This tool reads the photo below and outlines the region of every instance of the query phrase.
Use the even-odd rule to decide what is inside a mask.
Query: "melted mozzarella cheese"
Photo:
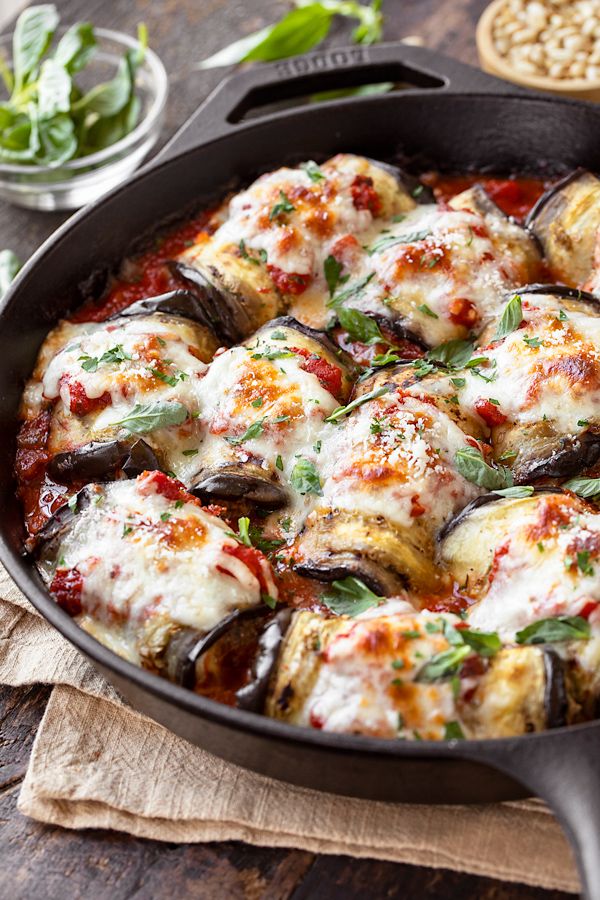
[[[524,509],[517,523],[513,521],[499,538],[495,548],[491,570],[481,598],[468,612],[471,627],[487,631],[497,631],[504,641],[513,640],[516,632],[541,619],[565,615],[577,616],[591,603],[600,602],[600,514],[573,512],[558,525],[549,527],[545,533],[540,531],[547,516],[544,498],[539,503]],[[479,516],[484,521],[485,506]],[[471,514],[477,518],[479,510]]]
[[[59,569],[77,569],[83,579],[82,600],[83,615],[118,633],[134,654],[141,630],[150,619],[157,617],[205,633],[233,611],[258,605],[261,601],[261,587],[257,578],[241,559],[227,552],[238,547],[226,524],[189,500],[181,505],[158,492],[153,475],[96,487],[91,504],[78,513],[62,538],[57,555]],[[277,597],[277,590],[265,562],[263,572],[271,596]],[[46,577],[50,580],[53,570],[46,567]]]
[[[526,424],[547,421],[563,434],[578,434],[597,419],[600,406],[600,317],[571,309],[565,313],[559,299],[546,295],[522,301],[524,325],[499,342],[474,353],[488,359],[478,370],[493,380],[489,384],[472,372],[467,373],[466,384],[458,392],[461,407],[476,415],[476,403],[491,396],[498,401],[498,409],[510,422]],[[565,318],[559,318],[562,309]]]
[[[348,622],[331,640],[322,654],[317,676],[302,706],[297,724],[317,726],[329,731],[369,734],[385,738],[440,739],[444,737],[445,725],[450,721],[458,719],[452,687],[448,681],[428,684],[415,682],[415,677],[426,661],[436,654],[448,650],[449,644],[440,629],[431,633],[425,630],[425,623],[438,625],[441,619],[439,615],[424,613],[419,616],[407,614],[375,617],[367,621]],[[450,622],[459,622],[455,616],[443,616]]]
[[[443,412],[421,399],[390,393],[364,404],[340,424],[330,424],[323,432],[323,440],[319,463],[323,484],[324,501],[329,507],[369,516],[380,516],[401,527],[408,528],[420,517],[435,531],[454,513],[480,494],[481,490],[457,472],[454,460],[456,451],[470,446],[462,430]]]

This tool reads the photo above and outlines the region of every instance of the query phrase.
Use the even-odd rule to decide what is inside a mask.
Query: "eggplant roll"
[[[179,274],[202,294],[219,293],[231,320],[242,323],[235,341],[242,339],[277,314],[287,311],[314,327],[325,328],[328,316],[324,301],[328,296],[325,269],[325,260],[353,250],[358,253],[377,231],[377,223],[417,206],[398,169],[359,156],[339,154],[320,166],[310,162],[296,168],[282,168],[262,176],[217,211],[194,245],[182,253],[176,260]]]
[[[125,658],[159,671],[169,662],[173,665],[172,639],[181,648],[190,634],[196,641],[234,611],[261,606],[261,596],[278,597],[269,562],[258,550],[241,545],[232,535],[226,523],[201,507],[199,501],[186,492],[180,483],[161,472],[147,472],[135,479],[86,486],[68,506],[62,507],[41,533],[38,551],[40,572],[57,603],[79,622],[80,626]]]
[[[200,430],[197,417],[199,413],[198,384],[207,372],[207,364],[216,348],[216,340],[207,329],[187,319],[158,313],[124,318],[100,324],[72,325],[64,324],[49,336],[41,351],[36,369],[24,395],[22,413],[24,420],[32,420],[49,407],[51,416],[47,450],[50,457],[49,472],[61,481],[87,481],[109,474],[124,464],[130,445],[146,446],[141,469],[160,466],[188,483],[195,466],[187,452],[196,453]]]
[[[478,417],[489,430],[495,458],[512,467],[516,483],[527,483],[541,477],[569,477],[593,466],[600,457],[600,303],[588,295],[558,287],[540,285],[537,289],[525,289],[517,295],[508,295],[506,306],[512,306],[515,329],[498,340],[496,333],[500,318],[484,333],[480,347],[473,352],[479,364],[447,379],[446,395],[455,394],[461,407],[468,415]]]
[[[361,579],[379,593],[389,595],[407,587],[415,591],[434,591],[440,589],[444,577],[435,564],[435,544],[437,532],[454,514],[483,491],[460,474],[455,459],[457,451],[471,448],[478,443],[464,432],[465,419],[456,403],[428,392],[424,383],[411,384],[410,370],[400,366],[393,374],[383,372],[363,382],[353,411],[333,417],[322,434],[320,452],[312,457],[320,477],[321,495],[315,499],[316,507],[309,515],[294,552],[298,572],[327,581],[351,575]],[[477,430],[477,422],[472,422],[471,431]]]
[[[302,504],[301,496],[290,487],[296,482],[299,463],[307,451],[314,455],[313,445],[319,438],[324,419],[348,398],[352,384],[350,362],[324,336],[300,325],[291,318],[281,318],[266,326],[244,344],[217,355],[199,388],[200,422],[204,437],[195,461],[196,473],[192,481],[193,491],[203,497],[220,498],[243,498],[268,508],[280,507],[293,497]]]
[[[542,491],[521,499],[498,498],[493,495],[465,510],[448,526],[440,548],[441,559],[462,591],[474,602],[468,612],[468,621],[473,627],[497,632],[503,640],[513,640],[518,633],[538,621],[563,616],[580,616],[600,626],[600,512],[585,501],[569,493],[557,493]]]
[[[452,615],[426,612],[350,620],[346,617],[328,618],[304,611],[295,614],[281,650],[266,705],[267,715],[295,724],[337,732],[360,734],[391,739],[497,738],[526,733],[564,724],[577,713],[577,704],[569,698],[564,664],[544,647],[530,646],[486,649],[480,654],[461,638],[461,619]]]
[[[555,279],[573,287],[582,287],[593,290],[600,270],[600,247],[598,243],[598,235],[600,224],[600,180],[590,172],[578,170],[555,185],[541,197],[528,218],[528,226],[539,241],[552,274]]]

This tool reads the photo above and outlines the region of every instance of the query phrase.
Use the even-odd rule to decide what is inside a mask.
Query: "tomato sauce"
[[[540,197],[551,185],[555,179],[546,180],[526,177],[499,177],[477,174],[448,176],[437,173],[427,173],[420,178],[426,184],[433,189],[436,200],[447,201],[478,183],[482,185],[490,197],[505,214],[512,216],[520,222],[524,219]]]

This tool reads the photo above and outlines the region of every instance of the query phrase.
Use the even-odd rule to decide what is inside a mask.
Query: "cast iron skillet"
[[[261,170],[311,157],[319,161],[338,151],[362,152],[376,158],[391,158],[398,149],[408,154],[426,153],[429,161],[449,170],[540,171],[540,165],[600,169],[600,107],[524,92],[424,49],[382,44],[377,47],[319,52],[237,75],[220,86],[153,163],[128,183],[73,217],[46,242],[25,267],[0,308],[0,558],[21,589],[43,615],[99,668],[133,706],[210,752],[267,775],[315,789],[380,800],[425,803],[480,803],[538,794],[552,806],[574,845],[587,898],[600,899],[600,721],[506,740],[403,743],[302,729],[218,704],[169,683],[124,661],[83,632],[48,596],[30,560],[21,555],[22,517],[12,477],[17,408],[23,383],[33,367],[37,349],[51,326],[75,304],[74,286],[123,257],[132,241],[159,221],[181,212],[190,202],[209,203],[239,179],[248,180]],[[265,111],[264,106],[317,91],[380,81],[403,82],[409,86],[401,92]]]

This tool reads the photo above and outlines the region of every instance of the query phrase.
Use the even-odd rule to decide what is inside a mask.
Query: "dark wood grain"
[[[152,898],[158,900],[177,897],[282,900],[351,900],[355,898],[401,898],[481,900],[564,900],[573,895],[543,891],[445,871],[281,849],[255,848],[236,842],[207,845],[177,845],[141,840],[111,832],[91,831],[80,833],[39,825],[16,812],[16,799],[34,738],[50,689],[36,686],[18,689],[0,688],[0,896],[17,900],[43,897],[47,900]],[[134,32],[138,20],[147,22],[152,44],[167,66],[171,87],[163,143],[217,84],[223,72],[199,72],[193,64],[231,41],[273,20],[286,6],[266,0],[151,0],[56,0],[64,20],[89,19],[98,25]],[[417,34],[429,45],[466,62],[475,63],[474,25],[487,0],[387,0],[385,36],[390,41]],[[66,218],[60,214],[37,214],[0,204],[0,247],[9,246],[24,259]],[[329,42],[339,45],[348,41],[349,28],[336,25]]]

